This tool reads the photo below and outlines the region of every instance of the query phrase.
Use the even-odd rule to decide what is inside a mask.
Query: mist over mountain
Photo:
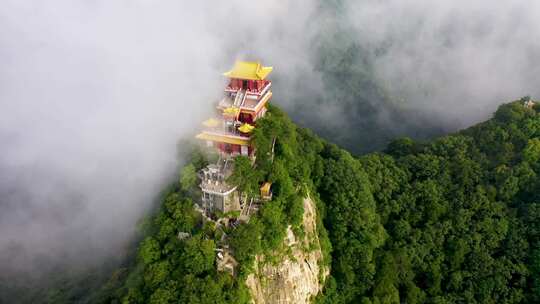
[[[486,1],[426,1],[422,0],[390,1],[335,1],[321,5],[313,22],[321,29],[313,35],[313,65],[322,77],[323,90],[316,95],[296,101],[290,114],[304,125],[315,129],[321,134],[355,152],[364,152],[382,148],[394,137],[404,135],[420,138],[428,138],[462,128],[487,118],[496,108],[499,100],[511,100],[524,95],[538,96],[538,85],[540,64],[538,15],[540,11],[538,4],[531,1],[500,1],[493,3]],[[313,108],[313,103],[305,100],[315,100],[320,117],[308,110]],[[316,121],[324,121],[323,127]]]
[[[460,129],[489,117],[501,102],[527,95],[540,96],[540,5],[534,1],[438,1],[417,0],[399,1],[259,1],[255,3],[239,0],[216,3],[205,1],[191,3],[136,1],[80,1],[24,2],[7,0],[0,8],[0,232],[0,270],[5,278],[23,274],[37,276],[57,268],[98,264],[112,256],[122,255],[134,232],[137,220],[150,209],[160,190],[174,177],[183,158],[178,152],[178,139],[190,137],[211,111],[213,102],[219,98],[224,81],[220,76],[237,59],[256,59],[274,67],[274,102],[286,110],[296,123],[314,130],[324,138],[357,154],[382,149],[398,135],[426,139]]]

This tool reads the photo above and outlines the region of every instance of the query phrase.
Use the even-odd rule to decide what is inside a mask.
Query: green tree
[[[188,273],[199,274],[212,270],[214,266],[215,252],[215,244],[213,240],[204,240],[201,236],[197,236],[187,240],[180,259],[183,266]]]
[[[143,240],[139,249],[139,256],[143,262],[143,263],[148,265],[149,264],[156,261],[160,258],[161,254],[161,249],[158,241],[157,241],[152,237],[148,237]]]
[[[239,156],[234,158],[234,171],[228,179],[227,182],[233,185],[237,185],[239,191],[246,194],[251,197],[258,195],[260,179],[261,179],[260,175],[258,171],[253,169],[252,164],[250,159],[244,156]]]
[[[180,183],[181,187],[184,191],[188,191],[188,190],[193,188],[196,184],[197,180],[196,170],[194,165],[192,164],[188,164],[182,168],[180,175]]]
[[[537,164],[540,160],[540,138],[534,138],[529,140],[526,147],[523,152],[523,156],[526,161],[532,164]]]

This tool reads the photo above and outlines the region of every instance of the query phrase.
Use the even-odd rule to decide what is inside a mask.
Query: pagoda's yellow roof
[[[217,119],[211,118],[203,122],[203,125],[207,127],[216,127],[218,126],[220,122]]]
[[[202,132],[195,137],[202,140],[205,140],[217,142],[221,142],[230,144],[241,145],[248,145],[249,143],[249,139],[247,138],[243,138],[236,136],[222,134],[207,132]]]
[[[249,80],[264,80],[272,70],[272,67],[265,67],[260,64],[260,62],[253,62],[237,61],[233,67],[230,71],[224,73],[225,76],[232,78],[244,79]]]
[[[236,107],[227,107],[229,108],[225,108],[223,111],[224,114],[235,115],[237,115],[239,113],[240,109]]]
[[[271,186],[271,183],[269,182],[265,182],[260,188],[261,194],[264,195],[269,195]]]
[[[249,124],[245,123],[243,125],[238,128],[238,130],[244,133],[250,133],[255,127]]]

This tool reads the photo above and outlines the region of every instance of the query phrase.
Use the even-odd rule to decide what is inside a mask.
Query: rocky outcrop
[[[257,256],[254,272],[247,277],[246,284],[250,290],[253,303],[260,304],[283,303],[310,303],[312,298],[316,296],[321,290],[325,279],[328,275],[328,269],[322,265],[323,258],[317,233],[316,220],[316,208],[314,203],[309,197],[304,200],[303,228],[304,236],[297,237],[291,228],[287,228],[287,236],[284,241],[287,249],[287,253],[281,253],[277,263],[270,263],[267,256]]]

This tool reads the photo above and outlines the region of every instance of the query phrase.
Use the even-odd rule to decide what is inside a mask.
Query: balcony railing
[[[235,187],[233,187],[224,182],[220,182],[216,183],[211,181],[207,182],[203,181],[200,185],[201,189],[206,192],[219,193],[221,194],[229,192],[229,191]]]
[[[255,109],[262,100],[266,98],[264,97],[268,94],[270,94],[270,91],[266,91],[265,94],[261,95],[259,95],[257,99],[251,99],[248,97],[243,104],[241,108],[248,109]]]
[[[271,86],[271,82],[269,82],[261,89],[263,90],[247,90],[247,94],[250,95],[262,96],[263,95],[269,90]],[[249,99],[249,96],[248,97]]]
[[[255,95],[260,96],[264,94],[271,86],[271,82],[269,82],[260,90],[252,90],[246,89],[248,95]],[[228,86],[225,88],[225,92],[231,93],[235,93],[244,88],[235,88]]]
[[[225,91],[233,94],[230,96],[225,96],[218,104],[218,108],[222,109],[234,106],[239,106],[235,104],[238,98],[241,98],[242,100],[240,107],[249,108],[255,108],[259,101],[268,93],[271,86],[270,82],[261,90],[248,90],[227,88]]]
[[[221,136],[235,137],[242,140],[248,140],[250,137],[242,133],[235,129],[234,131],[226,130],[222,128],[209,128],[205,130],[206,133]]]
[[[218,104],[218,108],[222,109],[230,107],[233,105],[234,101],[231,97],[227,96],[225,96]]]

